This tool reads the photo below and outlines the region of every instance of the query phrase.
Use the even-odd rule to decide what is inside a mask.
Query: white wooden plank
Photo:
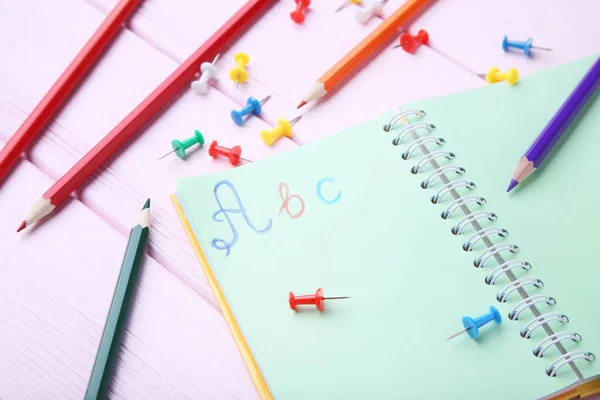
[[[127,236],[117,232],[81,203],[74,200],[55,218],[20,235],[15,233],[14,226],[28,206],[20,200],[35,193],[38,186],[49,185],[50,179],[28,162],[22,161],[7,182],[9,189],[0,191],[0,285],[0,399],[81,399],[85,391],[127,242]],[[256,398],[256,394],[236,347],[219,312],[150,257],[146,257],[141,272],[130,319],[120,354],[111,398],[134,399],[163,398],[225,399]],[[141,204],[123,223],[132,225]]]
[[[143,0],[140,7],[134,15],[129,25],[134,32],[176,61],[181,62],[209,37],[244,4],[247,0],[221,0],[215,2],[180,0]],[[106,14],[117,4],[119,0],[89,0],[89,2]]]
[[[105,169],[80,192],[81,200],[121,232],[126,232],[128,227],[122,225],[123,218],[131,213],[148,195],[155,200],[155,218],[160,227],[152,233],[150,252],[158,261],[208,299],[215,301],[171,206],[168,196],[175,190],[177,177],[208,172],[231,167],[224,159],[212,160],[204,149],[193,154],[184,162],[173,156],[158,163],[157,158],[170,149],[170,141],[175,138],[181,139],[192,136],[194,129],[200,129],[209,141],[215,139],[225,146],[241,145],[245,156],[255,161],[277,152],[295,147],[293,142],[284,139],[272,148],[265,147],[258,137],[258,131],[269,126],[256,117],[248,121],[243,129],[234,125],[229,118],[230,110],[239,106],[216,90],[212,90],[204,97],[188,91],[179,99]],[[116,124],[167,75],[176,68],[176,63],[130,32],[124,32],[110,49],[97,67],[51,126],[31,151],[31,160],[55,179],[63,174]],[[51,5],[39,0],[30,0],[0,16],[0,31],[19,36],[27,46],[16,46],[4,41],[0,43],[0,52],[12,60],[0,66],[0,138],[6,140],[17,128],[59,73],[53,69],[51,74],[31,62],[31,53],[40,58],[69,60],[78,49],[78,44],[71,45],[69,39],[80,28],[97,25],[104,15],[85,2],[72,0],[62,0],[72,17],[66,20],[44,17],[53,14]],[[49,33],[43,36],[13,22],[27,17],[36,29]],[[31,206],[48,187],[37,187],[37,194],[21,200]],[[29,18],[28,9],[37,8],[39,12]]]

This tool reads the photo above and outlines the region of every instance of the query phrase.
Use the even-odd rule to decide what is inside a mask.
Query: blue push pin
[[[241,126],[244,124],[244,116],[249,114],[260,115],[262,111],[262,106],[265,102],[269,100],[271,96],[270,95],[259,101],[253,97],[249,97],[247,100],[247,105],[238,111],[234,110],[231,111],[231,117],[236,125]]]
[[[466,332],[472,339],[476,339],[479,334],[479,329],[483,326],[492,321],[495,321],[497,324],[501,324],[502,318],[497,308],[493,306],[489,306],[489,312],[479,317],[474,319],[468,316],[464,316],[462,319],[462,323],[464,327],[464,329],[448,337],[446,340],[452,339]]]
[[[502,42],[502,47],[505,52],[507,52],[509,48],[514,48],[523,50],[523,51],[526,56],[530,56],[532,48],[547,51],[552,51],[552,49],[542,47],[534,46],[532,44],[534,39],[528,38],[525,42],[517,41],[512,41],[508,40],[507,36],[505,35]]]

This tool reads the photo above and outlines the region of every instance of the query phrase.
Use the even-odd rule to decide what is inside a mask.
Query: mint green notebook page
[[[390,113],[282,155],[217,174],[180,179],[177,192],[188,218],[274,397],[280,399],[341,399],[454,398],[473,399],[540,398],[577,382],[578,377],[570,366],[563,367],[555,378],[548,377],[544,370],[560,353],[554,345],[541,358],[536,358],[531,351],[546,335],[541,327],[527,340],[518,333],[534,315],[525,310],[516,322],[505,317],[521,298],[516,291],[502,304],[495,297],[510,280],[503,274],[493,286],[483,280],[498,264],[491,258],[480,270],[473,266],[474,259],[486,249],[481,240],[470,253],[461,246],[474,231],[470,226],[458,237],[449,231],[462,215],[458,209],[448,221],[439,216],[451,201],[449,196],[434,206],[429,199],[443,185],[437,179],[430,189],[421,189],[420,182],[433,171],[430,165],[416,176],[409,171],[423,156],[418,150],[408,161],[400,157],[412,139],[395,146],[390,142],[402,127],[384,133],[382,127],[395,113]],[[478,184],[470,193],[487,198],[486,206],[469,205],[470,210],[496,212],[499,220],[481,224],[508,229],[508,238],[492,237],[493,242],[519,245],[520,254],[501,253],[506,260],[526,260],[534,267],[530,271],[514,270],[517,277],[541,278],[544,288],[524,287],[529,295],[545,294],[556,298],[557,305],[538,304],[540,312],[562,312],[570,318],[569,324],[548,323],[555,333],[564,330],[580,333],[582,342],[562,342],[568,351],[583,349],[600,355],[600,319],[593,315],[600,302],[597,261],[599,208],[596,203],[600,175],[595,154],[600,147],[600,101],[594,101],[554,154],[530,180],[508,196],[505,191],[517,161],[594,61],[588,58],[525,78],[514,88],[500,84],[449,96],[421,101],[402,107],[424,109],[428,115],[419,121],[433,123],[446,142],[443,148],[456,154],[455,161],[439,160],[440,164],[465,167],[466,175],[447,174],[450,179],[467,179]],[[480,316],[494,304],[504,317],[503,324],[483,327],[476,341],[464,335],[447,342],[444,338],[462,328],[461,316]],[[321,286],[326,296],[352,296],[346,300],[328,300],[322,313],[311,306],[290,310],[287,293],[310,294]],[[584,379],[600,373],[600,362],[576,361],[576,366]]]

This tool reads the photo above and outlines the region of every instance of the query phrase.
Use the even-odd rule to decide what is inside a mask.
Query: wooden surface
[[[522,75],[600,51],[600,25],[596,23],[600,3],[590,0],[573,0],[567,8],[562,1],[528,2],[507,0],[499,4],[474,0],[441,0],[408,29],[413,34],[423,27],[430,32],[431,44],[410,55],[389,45],[330,98],[300,111],[295,107],[314,80],[381,21],[376,18],[364,27],[356,22],[354,4],[335,15],[339,0],[316,0],[303,25],[295,25],[287,15],[295,8],[292,0],[281,0],[218,61],[219,79],[204,97],[187,90],[144,133],[93,177],[58,214],[22,235],[14,234],[17,226],[38,197],[101,138],[244,2],[239,0],[213,2],[189,0],[147,0],[81,87],[0,189],[0,399],[80,399],[84,393],[125,247],[129,227],[147,196],[152,199],[152,231],[146,260],[110,397],[128,399],[170,398],[211,399],[255,399],[257,395],[168,198],[178,177],[215,171],[230,166],[221,160],[211,160],[204,150],[192,155],[184,162],[173,156],[158,162],[156,158],[169,150],[170,139],[190,137],[197,128],[208,138],[226,146],[241,145],[245,156],[255,161],[296,147],[365,120],[408,101],[460,91],[487,84],[475,75],[492,67],[517,67]],[[0,146],[9,138],[114,5],[117,0],[0,1]],[[304,117],[294,128],[294,137],[268,149],[259,139],[258,132],[274,124],[280,116],[290,119],[302,113]],[[229,111],[244,104],[248,96],[262,97],[272,95],[260,118],[253,117],[240,129],[229,118]],[[500,45],[504,33],[515,39],[535,38],[535,44],[555,49],[550,53],[539,52],[530,60],[519,54],[503,54]],[[238,50],[250,54],[249,83],[235,91],[227,73]],[[385,7],[387,14],[403,1],[392,0]]]

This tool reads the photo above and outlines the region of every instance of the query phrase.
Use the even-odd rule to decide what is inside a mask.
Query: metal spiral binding
[[[508,236],[508,231],[502,228],[489,227],[475,232],[463,245],[463,250],[468,252],[473,250],[478,241],[482,240],[484,238],[494,234],[498,234],[499,236],[504,238]]]
[[[564,354],[553,361],[550,366],[546,370],[546,374],[551,377],[553,377],[557,375],[559,369],[563,367],[565,364],[570,363],[578,359],[584,359],[588,361],[588,362],[595,361],[595,357],[592,353],[581,350],[577,350]]]
[[[473,228],[474,232],[463,244],[463,250],[469,252],[483,244],[484,248],[475,259],[474,266],[482,269],[489,260],[494,260],[499,264],[485,277],[485,284],[492,285],[504,278],[510,281],[498,293],[496,297],[499,302],[505,303],[513,292],[523,297],[509,312],[509,320],[517,321],[525,310],[530,310],[534,316],[520,331],[521,336],[526,339],[531,338],[537,328],[542,327],[547,337],[540,340],[533,350],[535,356],[541,358],[548,352],[551,347],[555,347],[562,353],[546,368],[546,374],[551,377],[556,376],[559,370],[568,364],[579,378],[584,379],[575,362],[582,359],[591,362],[595,360],[595,356],[589,352],[581,350],[568,351],[564,346],[569,343],[579,343],[582,339],[579,334],[569,331],[554,332],[550,324],[555,321],[565,325],[570,321],[566,315],[556,312],[543,313],[538,310],[539,305],[555,306],[556,302],[554,298],[542,294],[530,295],[525,290],[530,287],[541,288],[545,285],[540,279],[529,277],[518,277],[519,271],[528,272],[533,268],[527,261],[515,260],[505,260],[504,256],[520,252],[519,246],[507,243],[493,243],[492,238],[507,238],[508,231],[500,227],[480,225],[486,220],[492,224],[498,219],[496,214],[486,211],[472,211],[468,208],[474,204],[483,207],[487,204],[485,198],[471,194],[467,195],[459,193],[460,189],[471,191],[476,188],[475,183],[462,179],[451,179],[452,173],[462,176],[467,172],[464,168],[450,164],[439,165],[437,161],[445,159],[452,163],[456,158],[454,153],[443,150],[430,151],[429,145],[443,146],[447,142],[441,137],[431,135],[437,129],[434,125],[423,122],[409,122],[406,118],[410,116],[425,117],[425,111],[412,109],[398,113],[384,127],[384,132],[391,132],[398,123],[403,122],[403,128],[393,140],[393,145],[401,146],[405,138],[412,139],[401,155],[404,160],[408,160],[419,149],[424,156],[409,170],[414,174],[422,173],[429,165],[433,170],[421,183],[421,188],[427,190],[435,186],[437,180],[441,180],[441,187],[431,198],[432,204],[440,204],[448,194],[452,199],[441,215],[444,220],[453,219],[460,210],[463,214],[450,230],[455,235],[461,235],[465,229]],[[425,136],[419,136],[418,131],[426,130]]]
[[[512,260],[501,264],[492,271],[485,279],[486,284],[490,285],[494,285],[496,280],[503,274],[515,268],[521,267],[522,269],[527,271],[531,269],[531,264],[525,261]]]
[[[440,137],[430,136],[426,136],[420,138],[412,143],[401,156],[405,160],[409,159],[414,151],[425,145],[429,143],[435,143],[439,146],[443,146],[445,144],[445,140]]]
[[[441,150],[439,151],[433,152],[424,157],[420,160],[418,164],[417,164],[411,168],[411,173],[418,174],[424,166],[428,164],[432,160],[439,158],[444,157],[449,160],[453,160],[455,158],[455,154],[451,152]]]
[[[493,246],[489,247],[480,254],[478,258],[474,261],[474,265],[476,268],[480,268],[484,267],[485,262],[499,253],[503,251],[508,251],[512,253],[517,253],[521,250],[518,246],[506,243],[500,243],[502,244],[497,244]]]
[[[452,165],[447,165],[438,168],[433,171],[423,182],[422,180],[421,187],[424,189],[428,189],[430,186],[436,179],[441,178],[441,175],[452,171],[460,175],[466,173],[466,169]]]
[[[555,321],[565,324],[569,322],[569,318],[565,315],[557,312],[543,314],[529,321],[523,328],[520,332],[522,338],[529,339],[535,330],[539,327],[550,322]]]
[[[470,196],[465,196],[458,198],[460,199],[455,200],[442,212],[441,216],[444,220],[452,217],[453,212],[462,206],[471,203],[475,203],[481,206],[485,205],[487,202],[485,198],[474,195],[468,195]]]
[[[533,304],[544,302],[548,305],[552,306],[556,304],[556,300],[552,297],[539,294],[540,295],[531,296],[524,299],[514,306],[512,310],[509,313],[509,319],[514,321],[518,320],[520,314],[527,309],[529,309]]]
[[[542,358],[546,350],[548,350],[552,346],[561,341],[570,339],[575,342],[580,342],[582,338],[579,334],[567,331],[563,331],[547,337],[540,341],[533,351],[535,357]]]
[[[434,125],[430,124],[422,123],[416,123],[418,124],[413,124],[409,125],[402,130],[398,135],[397,137],[393,139],[392,144],[397,145],[401,144],[402,141],[404,137],[408,134],[417,130],[418,129],[426,129],[429,133],[434,131],[436,129]]]
[[[492,222],[497,220],[497,215],[493,213],[482,211],[478,211],[476,212],[472,212],[466,215],[455,225],[452,227],[451,232],[455,235],[461,235],[463,230],[471,223],[472,224],[480,219],[486,218]]]
[[[420,110],[408,110],[406,111],[402,111],[394,116],[388,124],[384,125],[383,129],[387,132],[394,128],[395,124],[408,117],[412,115],[415,115],[421,117],[425,116],[426,114],[424,111]]]
[[[432,196],[431,201],[434,205],[435,204],[439,203],[446,194],[461,187],[464,187],[470,190],[476,189],[475,183],[465,180],[454,180],[444,185],[436,194]]]

